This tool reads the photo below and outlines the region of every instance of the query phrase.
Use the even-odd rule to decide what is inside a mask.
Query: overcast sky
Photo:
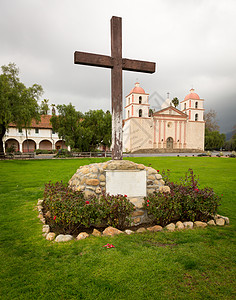
[[[110,70],[93,67],[74,65],[73,60],[74,51],[85,51],[99,54],[110,55],[110,20],[112,16],[122,17],[123,42],[123,57],[156,62],[158,70],[153,74],[147,74],[123,71],[123,98],[127,95],[133,87],[135,82],[139,81],[144,90],[151,95],[161,95],[151,97],[151,105],[156,106],[161,98],[165,99],[168,91],[171,99],[177,96],[181,102],[192,87],[199,96],[205,100],[206,112],[210,109],[216,110],[221,132],[229,132],[236,123],[236,41],[235,37],[236,27],[236,0],[230,0],[145,0],[94,1],[88,0],[0,0],[0,65],[6,65],[10,62],[14,62],[20,69],[20,79],[27,87],[35,83],[42,85],[44,90],[43,98],[49,99],[50,103],[61,104],[66,104],[70,102],[79,110],[83,112],[93,109],[111,110],[111,96]]]

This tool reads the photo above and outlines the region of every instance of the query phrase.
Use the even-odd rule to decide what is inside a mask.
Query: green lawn
[[[1,260],[0,269],[0,299],[143,299],[234,299],[236,295],[235,290],[235,243],[236,213],[236,160],[221,158],[175,157],[163,157],[159,158],[132,158],[135,162],[150,165],[156,169],[171,169],[172,178],[176,180],[183,175],[191,167],[199,177],[201,186],[211,186],[219,195],[223,194],[219,213],[230,218],[230,226],[190,230],[170,233],[166,232],[125,235],[113,237],[91,237],[85,240],[62,243],[49,242],[42,237],[42,226],[37,217],[37,212],[34,208],[38,198],[42,198],[45,183],[50,180],[54,182],[60,180],[67,182],[77,169],[81,165],[102,161],[101,159],[24,161],[0,161],[0,255]],[[111,242],[116,248],[106,249],[101,246]]]

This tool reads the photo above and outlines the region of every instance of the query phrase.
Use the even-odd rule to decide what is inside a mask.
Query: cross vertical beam
[[[113,67],[111,71],[111,79],[112,101],[112,158],[117,160],[121,160],[123,156],[122,147],[122,118],[123,120],[122,111],[122,27],[121,18],[116,17],[112,17],[111,22],[111,56],[113,59]]]
[[[155,63],[151,62],[122,58],[122,19],[119,17],[115,17],[113,16],[111,20],[111,56],[101,55],[96,54],[77,51],[74,54],[74,63],[77,64],[93,66],[99,67],[110,68],[111,70],[111,83],[112,105],[112,159],[121,160],[123,155],[122,152],[122,94],[122,70],[135,71],[135,72],[154,73],[155,71]]]

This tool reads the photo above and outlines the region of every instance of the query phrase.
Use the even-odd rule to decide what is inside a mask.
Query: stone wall
[[[163,191],[169,191],[169,187],[164,186],[164,182],[161,175],[154,169],[150,167],[147,167],[142,164],[137,164],[131,161],[125,160],[112,160],[107,162],[102,163],[98,163],[82,166],[76,172],[69,181],[69,185],[73,190],[80,191],[84,191],[85,198],[89,198],[91,196],[95,196],[99,197],[102,193],[106,193],[106,171],[114,170],[122,170],[126,171],[130,170],[141,171],[146,170],[146,189],[147,195],[154,192]],[[143,197],[128,197],[129,200],[135,205],[135,209],[132,216],[132,225],[137,225],[150,222],[146,212],[143,208]]]

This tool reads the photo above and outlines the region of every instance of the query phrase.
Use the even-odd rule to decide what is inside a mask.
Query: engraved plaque
[[[146,196],[146,171],[144,170],[140,171],[132,170],[107,170],[106,173],[106,193],[108,193],[112,195],[116,195],[119,194],[126,195],[129,197],[142,197]]]

